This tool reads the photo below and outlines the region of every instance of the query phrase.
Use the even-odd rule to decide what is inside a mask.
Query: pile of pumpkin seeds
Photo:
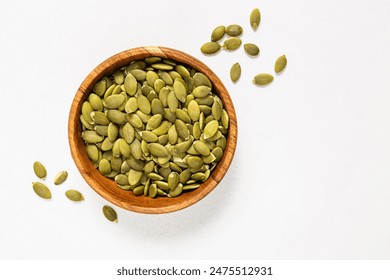
[[[137,60],[98,81],[82,106],[80,117],[83,130],[81,136],[85,142],[87,154],[101,174],[114,180],[121,189],[131,191],[136,195],[144,195],[153,198],[160,196],[175,197],[186,191],[196,189],[209,178],[211,172],[222,158],[224,152],[229,122],[229,117],[211,82],[206,75],[178,62],[158,57],[149,57],[143,60]]]
[[[239,49],[242,44],[241,36],[243,32],[243,28],[237,24],[233,24],[226,26],[222,25],[214,28],[211,34],[211,41],[203,44],[200,49],[202,53],[207,55],[214,54],[223,49],[233,51]],[[266,85],[272,82],[274,79],[273,75],[266,73],[259,73],[253,79],[253,83],[257,85]],[[256,31],[260,25],[261,15],[259,8],[254,8],[250,15],[249,22],[253,30]],[[260,55],[260,48],[254,43],[244,43],[244,51],[250,56],[255,57]],[[274,72],[278,74],[283,71],[287,64],[287,59],[285,55],[282,55],[276,59],[274,67]],[[241,65],[237,62],[230,67],[230,77],[233,82],[237,82],[241,75]],[[226,34],[229,37],[223,41],[222,45],[218,42],[225,37]]]

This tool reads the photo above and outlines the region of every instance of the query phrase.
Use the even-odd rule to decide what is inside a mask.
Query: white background
[[[109,1],[76,0],[58,1],[0,1],[0,118],[1,122],[0,159],[0,259],[316,259],[390,259],[390,2],[386,0],[363,1],[336,0],[320,1],[301,0],[247,1],[181,1],[177,0]],[[197,204],[178,212],[162,215],[142,215],[117,208],[119,224],[110,224],[101,213],[101,207],[107,203],[87,185],[79,174],[71,157],[67,140],[67,120],[71,102],[78,87],[90,71],[109,56],[126,49],[146,45],[159,45],[179,49],[200,59],[213,69],[229,90],[237,112],[239,135],[237,150],[232,164],[225,178],[213,192]],[[244,27],[243,42],[253,42],[261,47],[261,56],[249,58],[242,49],[232,52],[221,51],[217,56],[205,57],[198,48],[208,40],[212,29],[219,25],[237,23]],[[35,159],[43,162],[49,171],[47,181],[54,195],[51,201],[44,201],[33,193],[30,183],[36,179],[31,167]],[[267,87],[256,87],[251,82],[253,75],[263,72],[273,73],[273,63],[282,53],[288,57],[288,67]],[[262,23],[256,33],[249,26],[249,14],[255,6],[262,11]],[[87,199],[78,205],[67,200],[63,193],[71,187],[80,190]],[[229,68],[235,62],[240,62],[243,72],[238,84],[233,84],[229,78]],[[53,186],[52,179],[59,170],[69,170],[69,178],[62,186]]]

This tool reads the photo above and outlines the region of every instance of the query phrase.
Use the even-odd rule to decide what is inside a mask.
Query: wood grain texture
[[[86,78],[82,83],[75,96],[71,107],[68,122],[68,138],[72,157],[79,171],[85,180],[97,193],[108,201],[122,208],[141,213],[154,214],[167,213],[179,210],[187,207],[197,202],[203,198],[214,189],[223,178],[227,171],[232,161],[235,152],[237,141],[237,122],[235,110],[231,99],[228,92],[222,82],[213,72],[210,68],[197,59],[183,52],[169,48],[152,46],[150,47],[142,47],[126,50],[109,58],[96,67]],[[112,74],[115,70],[124,66],[135,60],[141,60],[150,56],[158,56],[171,59],[186,65],[203,73],[212,81],[214,88],[221,99],[228,114],[230,119],[227,138],[227,143],[223,158],[211,174],[210,178],[197,189],[183,194],[175,198],[159,197],[155,199],[143,196],[136,196],[130,191],[126,191],[119,188],[114,181],[103,176],[95,167],[87,155],[84,142],[81,137],[82,127],[79,119],[80,115],[82,103],[86,100],[96,82],[106,75]]]

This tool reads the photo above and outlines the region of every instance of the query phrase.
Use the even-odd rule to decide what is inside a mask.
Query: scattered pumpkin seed
[[[212,32],[211,36],[211,40],[212,42],[216,42],[223,38],[223,37],[225,34],[225,26],[219,26],[215,28]]]
[[[207,42],[201,46],[201,52],[205,54],[213,54],[217,52],[221,49],[221,45],[219,43],[215,42]]]
[[[42,198],[46,199],[50,199],[52,197],[49,188],[44,184],[40,182],[33,182],[32,185],[33,185],[33,189],[36,194]]]
[[[230,76],[232,81],[235,82],[240,78],[241,74],[241,67],[239,63],[238,62],[233,64],[230,70]]]
[[[252,43],[248,43],[244,44],[244,49],[248,55],[255,56],[257,56],[260,52],[260,50],[258,46]]]
[[[259,9],[258,8],[254,8],[251,13],[250,16],[250,24],[253,30],[256,31],[260,23],[261,19],[261,14]]]
[[[116,212],[111,206],[105,205],[102,209],[103,214],[107,220],[109,220],[111,222],[116,222],[118,221],[118,217]]]
[[[237,24],[232,24],[227,26],[225,31],[227,35],[234,37],[236,37],[242,34],[243,30],[241,26]]]
[[[236,50],[241,46],[242,42],[241,38],[233,37],[228,39],[227,39],[223,42],[222,47],[223,48],[229,50]]]
[[[274,78],[271,74],[265,73],[261,73],[256,75],[253,80],[253,83],[257,85],[266,85],[272,82]]]
[[[76,190],[67,190],[65,193],[66,197],[71,200],[76,202],[83,201],[84,199],[83,195],[78,191]]]
[[[38,178],[43,179],[45,179],[47,175],[47,172],[45,167],[41,162],[37,161],[35,161],[33,165],[33,168],[34,172]]]
[[[61,184],[66,180],[68,176],[68,172],[66,171],[62,171],[60,172],[55,176],[54,180],[54,184],[57,185]]]
[[[279,57],[278,58],[275,63],[274,69],[276,73],[279,73],[283,71],[287,64],[287,59],[285,55],[283,55]]]

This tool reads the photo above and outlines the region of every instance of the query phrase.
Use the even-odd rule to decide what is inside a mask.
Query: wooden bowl
[[[78,169],[85,180],[97,193],[108,201],[122,208],[141,213],[155,214],[173,212],[187,207],[197,202],[203,198],[215,188],[222,179],[230,166],[235,151],[237,139],[237,126],[235,110],[231,99],[228,92],[218,77],[207,66],[197,59],[183,52],[169,48],[163,47],[140,47],[121,52],[109,58],[99,65],[88,75],[79,88],[74,98],[70,111],[68,123],[68,138],[73,159]],[[81,106],[92,90],[94,84],[103,77],[112,73],[117,69],[129,64],[131,61],[144,59],[151,56],[157,56],[173,60],[184,64],[205,74],[210,79],[216,92],[222,101],[230,119],[227,137],[227,143],[223,157],[211,174],[209,179],[203,183],[199,188],[192,191],[186,192],[175,198],[163,197],[152,198],[144,196],[136,196],[130,191],[123,190],[117,186],[114,180],[104,177],[95,167],[87,155],[84,142],[81,137],[82,127],[79,119],[81,112]]]

